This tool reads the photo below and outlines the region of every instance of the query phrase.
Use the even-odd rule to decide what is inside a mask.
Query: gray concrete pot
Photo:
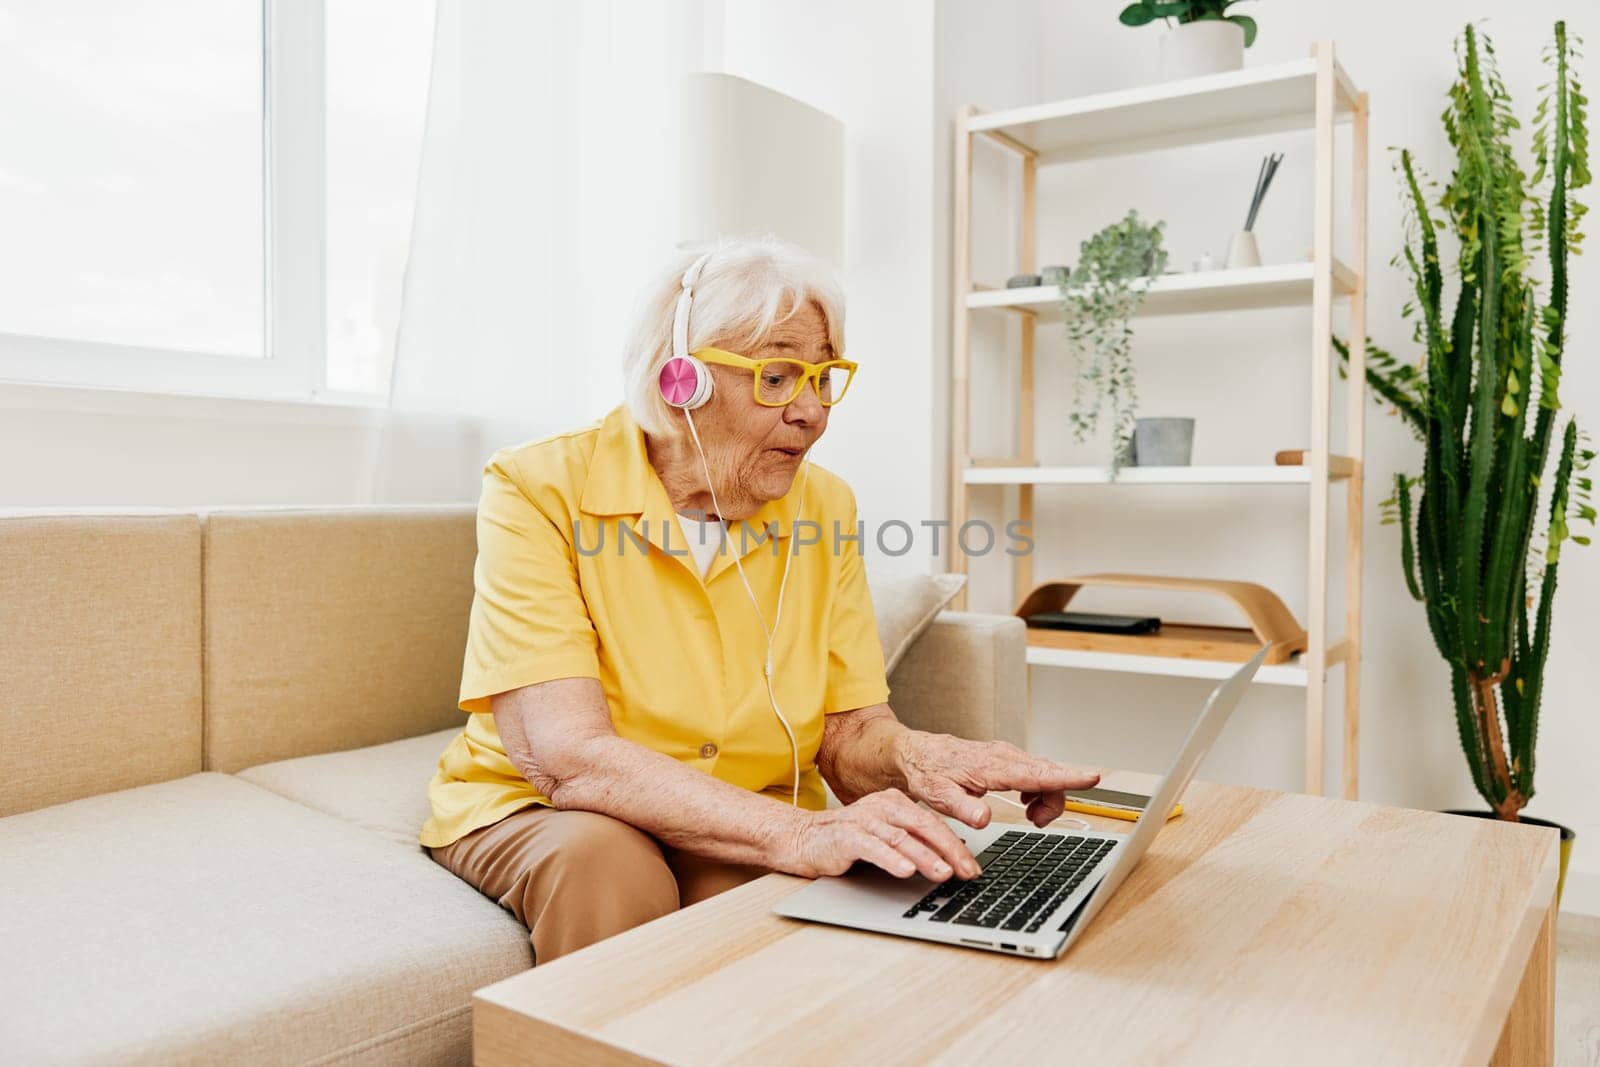
[[[1163,466],[1186,466],[1191,464],[1193,438],[1195,423],[1194,418],[1178,417],[1136,419],[1131,451],[1131,463],[1138,466],[1152,467]]]

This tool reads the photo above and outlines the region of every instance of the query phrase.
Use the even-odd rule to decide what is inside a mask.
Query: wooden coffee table
[[[1184,798],[1185,814],[1172,822],[1081,940],[1061,960],[1043,962],[793,921],[771,914],[773,903],[806,883],[776,874],[477,992],[474,1003],[475,1061],[482,1066],[523,1063],[993,1064],[1226,1062],[1243,1063],[1552,1063],[1556,836],[1553,830],[1233,786],[1195,783]],[[1111,788],[1149,789],[1147,775],[1107,775]],[[1091,819],[1108,830],[1130,824]]]

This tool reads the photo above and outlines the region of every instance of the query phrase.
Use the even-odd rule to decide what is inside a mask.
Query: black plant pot
[[[1519,819],[1521,823],[1557,829],[1560,835],[1559,856],[1559,870],[1557,894],[1557,905],[1558,911],[1572,849],[1576,834],[1574,830],[1561,824],[1522,814]],[[1499,819],[1493,812],[1474,810],[1446,810],[1447,814],[1486,819]]]

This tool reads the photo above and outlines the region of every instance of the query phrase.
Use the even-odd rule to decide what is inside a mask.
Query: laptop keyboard
[[[964,882],[956,879],[940,884],[904,913],[905,919],[927,915],[929,921],[1013,931],[1035,932],[1063,901],[1075,891],[1115,844],[1113,840],[1025,831],[1006,831],[976,858],[982,870],[980,877]]]

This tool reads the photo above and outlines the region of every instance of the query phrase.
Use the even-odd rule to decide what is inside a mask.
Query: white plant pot
[[[1219,20],[1205,20],[1175,25],[1160,37],[1160,75],[1163,80],[1176,80],[1242,69],[1245,33],[1238,24]]]
[[[1226,262],[1226,269],[1240,269],[1256,267],[1262,265],[1259,250],[1253,231],[1240,231],[1232,238]]]

